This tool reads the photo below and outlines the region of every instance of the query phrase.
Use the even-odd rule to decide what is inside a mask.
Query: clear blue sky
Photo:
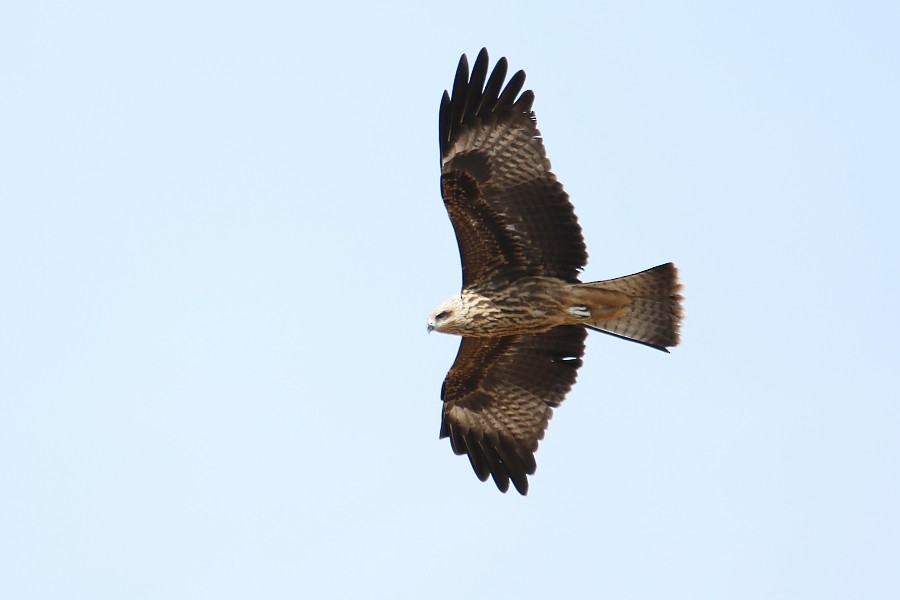
[[[900,597],[900,397],[897,391],[900,282],[900,11],[896,2],[457,2],[453,3],[99,2],[8,2],[0,11],[0,595],[10,599],[348,598],[891,599]],[[684,276],[687,315],[681,346],[670,355],[592,334],[578,383],[551,422],[526,499],[482,483],[438,435],[441,381],[456,352],[457,338],[424,332],[427,312],[459,288],[456,242],[438,194],[437,108],[463,51],[473,56],[483,46],[526,71],[549,156],[577,209],[591,256],[585,278],[606,279],[674,260]]]

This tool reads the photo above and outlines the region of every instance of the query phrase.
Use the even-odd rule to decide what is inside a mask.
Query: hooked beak
[[[427,325],[427,332],[430,334],[433,330],[434,332],[435,328],[433,324],[429,323]]]

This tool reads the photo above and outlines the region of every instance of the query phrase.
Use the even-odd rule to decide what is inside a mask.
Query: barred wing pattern
[[[445,380],[441,394],[444,402],[440,438],[448,437],[455,454],[467,454],[477,476],[484,482],[490,474],[500,491],[507,492],[510,481],[523,496],[528,490],[527,475],[535,474],[536,465],[534,456],[552,415],[552,409],[560,404],[575,381],[577,369],[581,366],[586,330],[578,326],[565,326],[541,334],[488,338],[464,337],[456,359]]]
[[[470,79],[465,55],[461,58],[451,96],[444,92],[440,110],[440,139],[442,174],[442,193],[458,239],[462,263],[464,288],[494,277],[533,275],[556,277],[574,283],[588,260],[581,230],[568,197],[550,168],[531,107],[535,96],[530,90],[519,94],[525,79],[524,71],[518,71],[501,92],[507,69],[506,58],[499,60],[486,84],[488,56],[484,48],[478,55]],[[491,238],[502,239],[500,255],[488,255],[481,246]]]

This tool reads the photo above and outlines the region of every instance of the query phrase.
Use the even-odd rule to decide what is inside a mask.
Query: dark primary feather
[[[584,350],[585,328],[576,326],[563,326],[540,334],[490,338],[463,337],[457,357],[443,384],[441,395],[444,402],[440,438],[448,437],[455,454],[467,454],[477,476],[483,481],[490,475],[501,492],[508,491],[510,480],[521,494],[526,494],[528,487],[527,475],[534,474],[536,467],[534,454],[552,415],[552,408],[559,405],[574,383]]]
[[[580,228],[567,194],[552,172],[531,109],[535,95],[529,90],[520,94],[525,82],[525,72],[517,71],[503,88],[507,70],[506,58],[500,59],[485,83],[489,60],[486,50],[481,49],[470,75],[466,55],[460,59],[451,94],[444,92],[439,119],[442,168],[442,193],[460,245],[464,287],[480,282],[482,278],[509,278],[530,275],[550,276],[576,283],[581,268],[586,264],[587,254]],[[504,251],[487,266],[479,263],[491,254],[480,244]]]

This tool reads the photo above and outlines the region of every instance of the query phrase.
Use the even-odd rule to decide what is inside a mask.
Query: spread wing
[[[527,475],[533,475],[536,469],[534,454],[552,416],[552,408],[560,404],[575,381],[577,369],[581,366],[586,330],[578,326],[564,326],[539,334],[491,338],[464,337],[454,363],[444,380],[441,395],[444,402],[440,438],[449,437],[453,451],[458,455],[467,454],[477,476],[484,482],[490,474],[500,491],[507,492],[510,480],[521,494],[526,494],[528,487]]]
[[[528,275],[552,276],[576,283],[579,270],[587,263],[587,254],[580,227],[567,194],[552,172],[531,109],[535,94],[529,90],[520,94],[525,78],[523,70],[514,74],[503,88],[508,66],[505,57],[499,60],[486,82],[489,55],[483,48],[476,59],[470,78],[466,55],[460,59],[451,95],[445,91],[440,108],[440,141],[442,172],[442,195],[457,237],[463,270],[463,288],[487,280],[512,279]]]

